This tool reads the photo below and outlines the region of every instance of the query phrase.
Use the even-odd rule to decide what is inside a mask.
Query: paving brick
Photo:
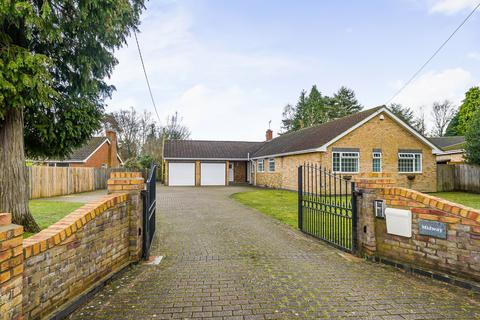
[[[246,189],[238,187],[212,188],[158,188],[157,233],[150,253],[165,256],[159,266],[138,265],[107,285],[90,301],[72,315],[70,319],[170,319],[176,317],[206,319],[329,319],[336,317],[359,319],[424,319],[430,318],[465,319],[480,318],[480,298],[472,292],[426,278],[403,273],[393,268],[360,260],[348,260],[339,255],[339,251],[255,211],[240,205],[229,198],[230,194]]]

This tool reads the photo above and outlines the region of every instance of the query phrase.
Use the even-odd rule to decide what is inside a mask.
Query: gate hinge
[[[363,194],[363,190],[356,190],[353,192],[355,196],[362,196]]]

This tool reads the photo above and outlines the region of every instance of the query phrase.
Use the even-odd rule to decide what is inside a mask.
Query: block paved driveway
[[[130,269],[104,288],[90,301],[72,315],[71,319],[166,319],[175,318],[264,319],[341,318],[364,319],[480,319],[480,299],[472,292],[421,277],[405,274],[393,268],[341,255],[341,252],[240,204],[229,198],[230,194],[249,189],[240,187],[218,188],[158,188],[157,234],[151,254],[166,256],[159,266],[138,265]]]

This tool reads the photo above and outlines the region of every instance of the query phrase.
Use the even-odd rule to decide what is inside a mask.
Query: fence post
[[[298,218],[298,226],[299,230],[303,230],[303,210],[302,206],[303,198],[303,166],[300,165],[298,168]]]
[[[351,182],[351,187],[352,215],[352,251],[354,254],[357,250],[357,222],[358,217],[357,208],[357,194],[355,182]]]

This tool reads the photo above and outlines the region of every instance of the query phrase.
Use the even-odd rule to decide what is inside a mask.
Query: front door
[[[234,182],[234,167],[233,163],[230,162],[229,165],[229,182]]]

